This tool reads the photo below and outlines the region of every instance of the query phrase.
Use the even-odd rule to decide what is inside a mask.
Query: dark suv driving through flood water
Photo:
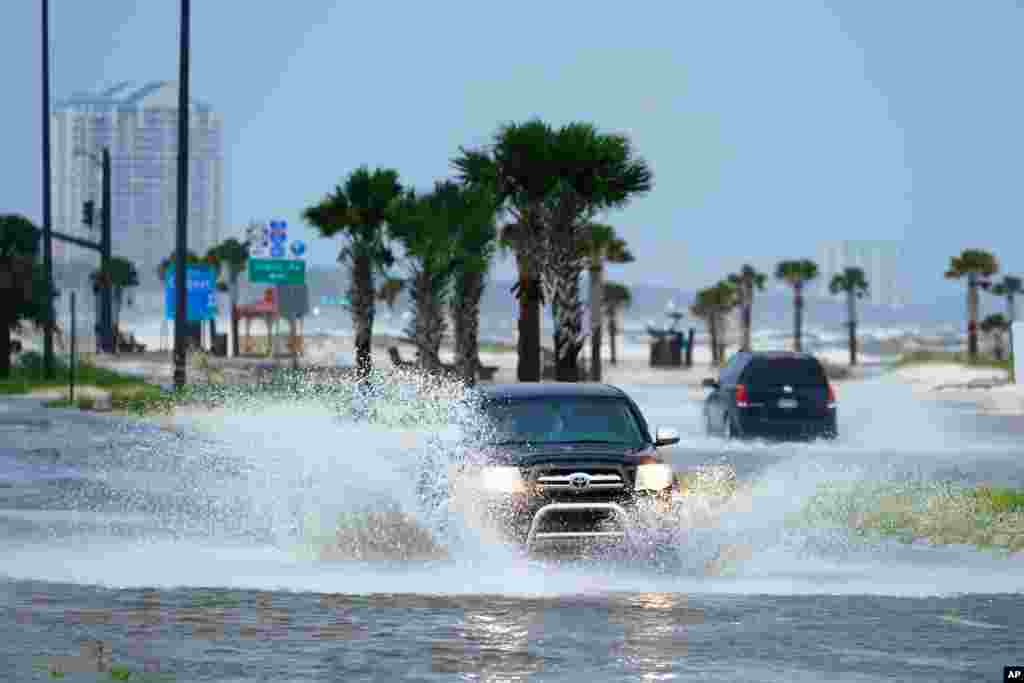
[[[726,438],[760,437],[769,439],[794,440],[821,438],[833,439],[838,436],[836,396],[820,362],[810,354],[787,352],[740,352],[735,354],[721,370],[718,380],[706,379],[703,386],[712,390],[705,400],[704,409],[705,428],[708,434],[720,434]]]
[[[498,522],[508,539],[521,544],[527,549],[586,545],[591,541],[620,541],[634,521],[637,502],[646,498],[656,504],[669,502],[674,481],[671,466],[663,462],[656,449],[679,442],[676,430],[659,429],[653,439],[639,407],[620,389],[606,385],[578,383],[520,383],[477,387],[482,423],[467,443],[474,456],[471,463],[460,465],[454,479],[468,486],[464,490],[483,503],[488,520]]]

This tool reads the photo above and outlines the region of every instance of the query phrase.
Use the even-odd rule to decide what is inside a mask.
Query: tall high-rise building
[[[819,270],[818,287],[818,294],[823,297],[830,297],[829,286],[833,276],[842,272],[847,267],[859,267],[864,271],[869,287],[869,292],[866,300],[874,304],[890,306],[898,306],[906,301],[905,293],[901,292],[898,283],[897,267],[901,248],[901,242],[888,240],[854,240],[826,243],[820,247],[818,259]]]
[[[52,114],[53,224],[55,230],[99,241],[102,189],[102,170],[97,161],[105,146],[111,153],[112,236],[113,254],[134,261],[141,277],[147,280],[161,260],[174,250],[177,219],[178,86],[173,82],[162,81],[140,86],[124,83],[98,93],[78,93],[55,104]],[[223,161],[221,120],[209,105],[192,100],[189,115],[189,206],[188,229],[189,249],[199,254],[218,241],[223,219]],[[79,248],[54,239],[54,262],[60,264],[93,259]],[[96,208],[93,229],[83,224],[83,203],[93,199]]]

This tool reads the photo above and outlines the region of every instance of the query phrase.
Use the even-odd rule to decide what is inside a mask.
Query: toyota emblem
[[[570,476],[570,484],[573,489],[579,491],[588,488],[591,480],[591,475],[584,473],[575,473]]]

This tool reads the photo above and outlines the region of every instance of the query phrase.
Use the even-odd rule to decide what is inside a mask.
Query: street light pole
[[[111,216],[112,212],[111,201],[111,158],[109,148],[105,147],[102,154],[103,179],[102,184],[103,203],[102,212],[101,243],[101,272],[108,276],[109,272],[111,253]],[[101,298],[101,317],[102,321],[105,351],[116,354],[118,348],[117,339],[113,329],[112,287],[109,277],[104,277]]]
[[[186,343],[187,315],[186,264],[187,242],[189,149],[188,144],[189,118],[189,55],[190,33],[190,0],[181,0],[181,20],[180,43],[178,129],[177,225],[175,271],[174,366],[174,387],[181,391],[186,381]]]
[[[53,339],[55,316],[52,292],[54,283],[53,274],[52,249],[50,126],[49,39],[49,0],[42,0],[42,123],[43,205],[43,249],[44,269],[47,286],[45,309],[44,340],[44,376],[50,380],[56,378]]]

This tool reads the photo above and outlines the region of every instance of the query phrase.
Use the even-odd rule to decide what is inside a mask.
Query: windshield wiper
[[[564,444],[593,444],[616,445],[630,445],[630,442],[622,441],[618,441],[586,439],[579,440],[573,440],[549,442],[547,443]]]

